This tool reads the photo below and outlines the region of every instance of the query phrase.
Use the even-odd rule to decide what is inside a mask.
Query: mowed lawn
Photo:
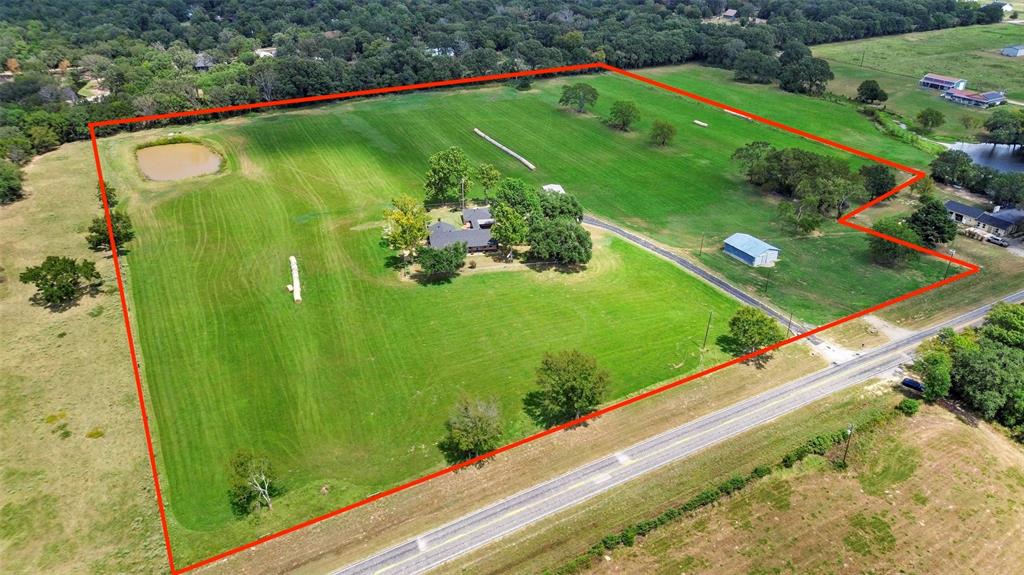
[[[980,129],[963,127],[963,118],[972,117],[980,123],[985,121],[991,111],[973,109],[942,100],[937,91],[921,89],[917,81],[927,72],[963,78],[968,81],[968,89],[979,91],[994,90],[1005,91],[1009,99],[1024,100],[1024,58],[1012,58],[1000,55],[1000,50],[1011,45],[1024,44],[1024,25],[1001,24],[949,29],[823,45],[813,48],[815,56],[827,59],[836,77],[828,86],[831,91],[854,98],[861,81],[875,79],[889,95],[886,107],[912,121],[920,110],[929,107],[939,110],[946,116],[946,124],[935,131],[939,138],[974,140]]]
[[[682,250],[694,251],[702,234],[706,235],[707,265],[744,284],[760,285],[758,273],[718,253],[721,239],[735,231],[751,232],[783,247],[783,260],[773,274],[768,297],[807,321],[822,322],[921,286],[933,274],[927,259],[911,270],[887,270],[869,265],[863,236],[830,224],[821,237],[794,241],[775,222],[775,205],[747,187],[729,156],[735,148],[755,139],[828,151],[820,145],[616,76],[588,77],[602,94],[595,115],[576,116],[555,106],[562,80],[541,81],[527,94],[499,86],[447,92],[409,94],[172,129],[204,139],[227,156],[222,174],[175,183],[143,182],[134,165],[134,146],[172,130],[118,136],[102,141],[106,178],[123,189],[138,232],[127,261],[132,310],[157,434],[157,446],[178,561],[192,561],[439,468],[443,461],[434,444],[444,433],[443,422],[459,397],[492,397],[501,404],[509,441],[536,429],[521,412],[521,397],[533,387],[533,371],[545,352],[575,347],[593,355],[613,374],[609,400],[696,369],[706,320],[713,313],[712,342],[738,304],[660,259],[612,237],[596,236],[595,258],[584,272],[569,275],[558,271],[470,272],[448,284],[425,286],[401,279],[387,264],[391,253],[380,245],[380,215],[391,197],[405,193],[419,196],[428,155],[452,145],[462,146],[474,162],[492,162],[504,172],[535,184],[560,183],[579,197],[588,211],[630,226]],[[260,522],[234,520],[228,507],[226,461],[242,448],[265,452],[279,469],[288,492]],[[844,106],[826,124],[911,162],[920,152],[886,139]],[[645,115],[636,133],[614,133],[599,121],[615,99],[636,99]],[[666,149],[651,149],[644,134],[654,118],[668,119],[679,127],[678,141]],[[473,134],[474,126],[484,130],[538,164],[532,173]],[[748,109],[808,103],[811,109],[826,103],[773,92],[764,100],[750,99]],[[286,290],[289,255],[299,258],[304,303],[295,305]],[[679,68],[666,77],[673,82],[703,84]],[[705,367],[726,359],[713,347],[702,359]],[[710,128],[695,127],[693,118],[710,122]]]

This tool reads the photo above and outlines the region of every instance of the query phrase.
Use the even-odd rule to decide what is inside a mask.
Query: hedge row
[[[595,559],[618,547],[634,545],[636,537],[646,535],[658,528],[687,514],[717,502],[720,498],[738,492],[754,481],[772,474],[772,468],[765,465],[756,466],[747,476],[736,475],[723,482],[716,487],[705,489],[678,507],[670,508],[654,518],[628,526],[617,533],[607,535],[585,553],[578,556],[554,570],[546,570],[544,575],[573,575],[582,573],[592,567]],[[816,435],[797,448],[785,454],[780,463],[784,467],[789,468],[811,454],[823,455],[846,439],[847,429]],[[868,431],[891,418],[894,412],[890,410],[871,409],[856,424],[857,431],[862,432]]]

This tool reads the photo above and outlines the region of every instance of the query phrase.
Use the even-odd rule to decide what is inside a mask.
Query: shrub
[[[917,400],[909,398],[904,398],[895,408],[896,410],[908,417],[914,416],[918,411],[921,403]]]

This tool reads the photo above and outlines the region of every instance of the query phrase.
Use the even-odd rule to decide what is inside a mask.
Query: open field
[[[982,123],[991,112],[973,109],[942,100],[937,91],[918,88],[917,81],[928,72],[968,79],[968,89],[1005,91],[1009,99],[1024,100],[1024,58],[1011,58],[1000,55],[999,50],[1007,46],[1024,43],[1024,26],[1003,24],[949,29],[823,45],[813,48],[814,55],[828,60],[836,78],[829,85],[830,91],[855,98],[857,88],[863,80],[875,79],[890,96],[885,108],[902,115],[910,124],[920,110],[931,106],[946,115],[946,124],[936,130],[935,138],[973,141],[979,129],[967,129],[962,123],[962,118],[971,117]]]
[[[87,250],[83,234],[90,219],[101,212],[94,194],[94,170],[90,143],[81,141],[35,159],[25,171],[26,199],[0,208],[0,361],[0,571],[7,573],[99,574],[158,573],[166,570],[166,559],[118,297],[112,288],[113,269],[109,260]],[[16,277],[25,267],[38,264],[48,254],[94,259],[107,284],[99,294],[83,298],[77,306],[57,314],[29,303],[33,287],[21,284]]]
[[[735,148],[756,139],[826,150],[812,143],[717,111],[709,130],[688,123],[712,109],[623,78],[604,75],[590,79],[602,94],[599,115],[616,99],[636,98],[647,115],[637,134],[611,133],[594,115],[579,117],[556,109],[559,79],[525,94],[503,87],[390,97],[289,113],[275,113],[176,130],[208,142],[228,159],[222,173],[181,183],[143,182],[134,165],[133,149],[157,134],[125,134],[101,142],[107,178],[121,190],[130,190],[126,204],[139,232],[127,259],[131,301],[157,433],[157,442],[179,566],[341,505],[441,466],[436,447],[446,415],[460,395],[494,396],[502,406],[509,440],[536,429],[520,412],[521,396],[532,387],[532,371],[545,351],[575,347],[594,354],[613,374],[612,398],[696,369],[706,313],[713,311],[712,342],[737,304],[662,261],[612,238],[599,240],[594,262],[583,273],[472,273],[445,285],[421,286],[402,280],[387,265],[389,253],[378,244],[380,211],[398,193],[418,194],[427,155],[452,144],[463,146],[474,162],[487,161],[534,184],[560,182],[595,213],[623,221],[674,245],[693,246],[703,232],[714,250],[701,261],[738,282],[758,287],[762,276],[716,253],[719,240],[740,228],[782,246],[784,260],[772,274],[768,296],[797,317],[822,322],[923,285],[938,265],[927,259],[908,271],[886,270],[869,265],[863,236],[832,226],[819,238],[792,241],[775,224],[773,202],[749,191],[728,158]],[[271,517],[237,522],[227,506],[225,461],[243,447],[266,452],[283,472],[288,494],[280,498]],[[883,138],[850,108],[844,128],[880,149],[919,158],[917,150]],[[652,118],[672,118],[680,127],[680,139],[666,150],[651,149],[642,136]],[[472,134],[479,126],[540,165],[532,174]],[[296,307],[283,291],[288,255],[299,257],[305,302]],[[705,367],[724,359],[713,350],[702,357]]]
[[[1018,544],[1024,534],[1024,450],[986,425],[970,429],[939,407],[926,407],[914,419],[899,419],[868,435],[856,435],[850,452],[848,472],[835,472],[827,462],[814,456],[792,469],[780,471],[715,506],[652,533],[633,547],[614,551],[590,573],[789,573],[1013,573],[1024,561],[1024,549]]]

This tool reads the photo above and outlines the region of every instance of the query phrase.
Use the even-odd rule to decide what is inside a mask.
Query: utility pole
[[[701,241],[700,243],[699,256],[702,256],[703,247],[704,243],[705,236],[705,232],[702,232]]]
[[[461,208],[465,210],[465,179],[464,177],[460,180],[461,196]]]
[[[849,449],[853,431],[854,431],[854,426],[851,422],[847,429],[847,437],[846,444],[842,461],[842,465],[845,469],[846,466],[847,456]]]
[[[942,279],[944,280],[947,278],[948,274],[952,261],[950,258],[948,261],[947,259],[947,265],[944,271]],[[956,251],[953,249],[949,249],[949,253],[951,257],[955,255]]]
[[[787,336],[792,335],[792,329],[791,331],[792,322],[792,318],[793,312],[791,311],[790,310],[789,315],[787,322]]]
[[[713,311],[709,311],[709,317],[707,323],[706,330],[702,346],[701,347],[703,354],[703,349],[706,348],[708,338],[712,319]]]
[[[764,288],[763,289],[764,293],[767,293],[769,285],[769,283],[772,273],[773,269],[769,267],[765,280]]]

